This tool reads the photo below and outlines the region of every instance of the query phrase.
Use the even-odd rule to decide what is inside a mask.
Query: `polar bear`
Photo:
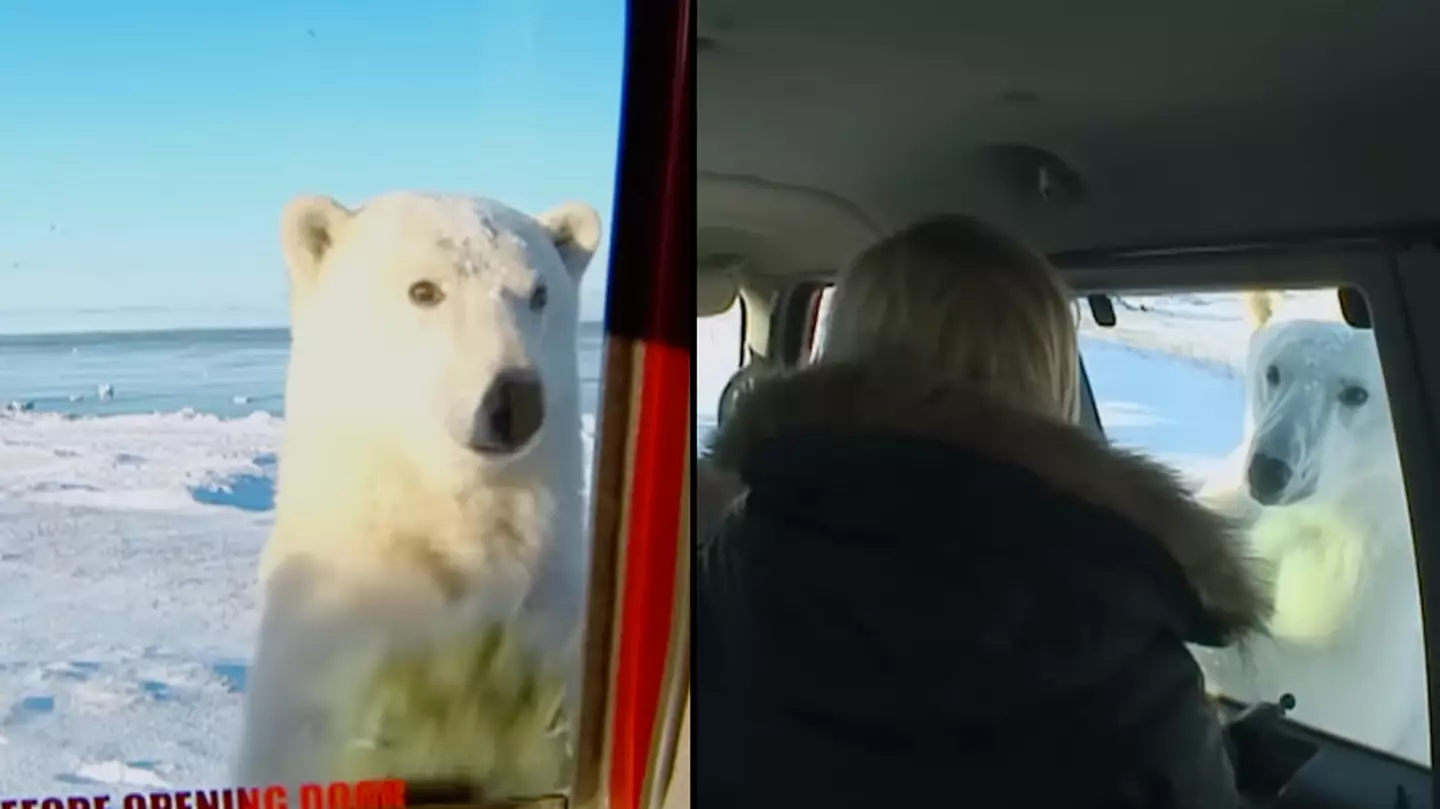
[[[1425,660],[1415,559],[1393,425],[1373,332],[1311,317],[1288,316],[1276,295],[1247,295],[1252,331],[1244,372],[1246,405],[1243,441],[1200,492],[1201,500],[1237,518],[1248,529],[1253,555],[1272,584],[1275,608],[1269,635],[1242,648],[1223,650],[1194,649],[1212,690],[1245,702],[1276,700],[1283,692],[1296,696],[1295,720],[1428,765],[1430,759]]]
[[[526,654],[566,668],[573,699],[588,561],[584,530],[582,443],[577,341],[579,282],[601,238],[599,215],[584,203],[565,203],[535,218],[487,199],[400,192],[379,196],[352,210],[322,195],[296,198],[283,211],[282,241],[290,282],[292,344],[285,389],[285,425],[278,471],[275,524],[261,558],[262,618],[247,691],[235,779],[243,786],[327,781],[340,706],[387,657],[425,649],[501,623],[517,627]]]

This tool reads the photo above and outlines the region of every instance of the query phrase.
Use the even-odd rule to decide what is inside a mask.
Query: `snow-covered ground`
[[[275,460],[282,421],[264,413],[231,420],[193,414],[83,416],[0,412],[0,645],[0,796],[133,791],[169,785],[188,789],[220,786],[236,734],[256,611],[254,580],[257,556],[271,521]],[[1208,295],[1128,301],[1145,309],[1119,305],[1116,329],[1082,324],[1083,349],[1106,427],[1117,441],[1147,448],[1198,476],[1235,445],[1240,433],[1240,383],[1236,373],[1248,333],[1237,296]],[[738,319],[700,323],[697,380],[701,425],[713,424],[714,402],[735,364]]]
[[[52,793],[74,784],[95,787],[202,785],[218,777],[236,732],[250,639],[255,626],[255,560],[271,519],[268,507],[280,423],[269,415],[228,421],[206,416],[169,415],[71,419],[53,414],[0,414],[0,613],[6,617],[0,655],[0,795]]]
[[[1123,297],[1113,299],[1116,316],[1115,326],[1107,328],[1095,324],[1087,307],[1082,304],[1080,332],[1086,337],[1160,352],[1171,356],[1239,369],[1243,364],[1248,334],[1244,305],[1240,294],[1194,293],[1163,296]],[[1336,294],[1333,290],[1280,293],[1277,309],[1291,316],[1337,321],[1342,319]]]
[[[241,700],[257,617],[255,579],[258,554],[271,523],[275,462],[282,422],[264,413],[231,420],[185,413],[74,418],[56,414],[0,413],[0,616],[0,796],[221,786],[239,727]],[[586,418],[586,437],[593,436],[593,418]]]

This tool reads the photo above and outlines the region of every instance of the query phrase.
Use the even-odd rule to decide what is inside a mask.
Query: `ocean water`
[[[135,332],[0,336],[0,407],[83,416],[192,412],[232,418],[260,412],[283,417],[283,389],[289,337],[286,329],[218,329]],[[603,328],[600,322],[582,322],[579,339],[583,413],[593,414],[598,404]]]

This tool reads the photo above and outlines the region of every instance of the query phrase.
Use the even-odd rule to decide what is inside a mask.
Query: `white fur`
[[[291,279],[292,345],[286,391],[286,424],[278,478],[276,522],[261,564],[264,610],[247,696],[236,778],[242,785],[326,780],[325,761],[338,744],[328,731],[338,704],[382,654],[434,642],[492,620],[516,620],[534,653],[573,659],[587,573],[577,339],[578,285],[601,236],[598,216],[586,205],[571,202],[534,218],[490,200],[394,192],[352,211],[325,197],[301,197],[290,204],[283,217],[283,243]],[[530,444],[512,456],[482,456],[467,446],[482,397],[502,369],[518,367],[536,371],[544,386],[545,424]],[[421,279],[439,285],[444,300],[428,309],[410,300],[410,286]],[[548,286],[548,304],[538,312],[529,305],[537,283]]]
[[[1213,690],[1242,701],[1274,700],[1287,691],[1298,699],[1293,718],[1335,734],[1427,764],[1430,758],[1424,651],[1414,554],[1393,426],[1373,335],[1335,320],[1285,316],[1274,297],[1252,296],[1247,305],[1254,328],[1247,358],[1245,432],[1241,444],[1200,494],[1202,500],[1248,523],[1252,550],[1274,585],[1275,614],[1269,626],[1271,637],[1256,639],[1242,649],[1195,650]],[[1313,492],[1293,503],[1264,506],[1255,500],[1246,479],[1247,463],[1261,447],[1284,452],[1294,466],[1297,492],[1309,485]],[[1347,386],[1363,387],[1370,397],[1360,408],[1337,405],[1339,392]],[[1272,364],[1279,373],[1267,379]]]

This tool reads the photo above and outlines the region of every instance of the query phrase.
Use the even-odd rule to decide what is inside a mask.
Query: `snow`
[[[1081,333],[1086,337],[1159,352],[1202,365],[1222,366],[1237,369],[1243,365],[1249,331],[1240,294],[1190,293],[1164,296],[1122,297],[1114,299],[1117,321],[1114,327],[1104,329],[1095,323],[1087,307],[1082,308]],[[1342,320],[1337,297],[1333,290],[1280,293],[1276,313],[1288,317],[1300,317],[1336,321]]]
[[[238,729],[251,640],[257,621],[255,578],[258,553],[271,523],[275,467],[282,421],[263,412],[227,419],[189,413],[78,416],[19,410],[0,412],[0,604],[6,619],[0,661],[0,796],[129,792],[173,786],[190,789],[221,788]],[[1236,444],[1240,434],[1240,383],[1236,375],[1248,334],[1238,296],[1207,295],[1145,300],[1146,312],[1117,305],[1118,328],[1102,329],[1082,318],[1083,348],[1106,428],[1117,442],[1153,450],[1197,480]],[[703,431],[714,423],[714,404],[736,364],[739,319],[736,313],[698,324],[697,424]],[[593,414],[585,428],[593,442]]]
[[[239,727],[240,709],[257,612],[255,581],[258,554],[269,529],[281,420],[262,413],[230,420],[188,413],[83,417],[29,413],[0,413],[0,609],[6,618],[0,660],[0,796],[45,795],[83,784],[85,794],[222,786]],[[593,440],[593,415],[584,422],[587,439]]]

